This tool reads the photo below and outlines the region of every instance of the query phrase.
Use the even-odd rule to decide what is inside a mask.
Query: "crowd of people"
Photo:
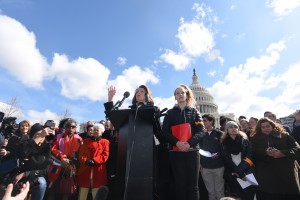
[[[299,169],[300,153],[300,110],[296,111],[293,116],[295,120],[292,131],[287,126],[283,126],[273,112],[267,111],[263,113],[261,118],[241,116],[236,120],[222,116],[218,126],[214,116],[210,114],[201,115],[196,106],[196,101],[190,88],[185,85],[180,85],[174,89],[175,106],[167,111],[160,128],[153,128],[153,137],[157,142],[153,142],[153,158],[154,180],[153,199],[168,200],[216,200],[228,198],[251,200],[293,200],[300,199]],[[66,118],[59,122],[58,127],[54,129],[52,120],[47,121],[44,125],[38,123],[32,124],[27,120],[21,121],[17,130],[1,145],[0,182],[2,186],[3,200],[7,200],[16,198],[37,200],[48,199],[76,199],[80,200],[103,199],[113,199],[118,157],[118,144],[119,132],[109,120],[102,120],[97,122],[89,121],[85,123],[85,131],[81,133],[76,132],[78,125],[76,119]],[[137,109],[142,106],[155,106],[151,91],[146,85],[141,85],[137,89],[133,98],[131,109]],[[108,90],[108,102],[104,104],[105,110],[110,111],[113,107],[113,98],[116,93],[115,87],[110,86]],[[250,184],[243,188],[244,182]]]

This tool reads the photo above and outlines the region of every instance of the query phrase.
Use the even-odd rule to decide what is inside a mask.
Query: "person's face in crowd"
[[[71,123],[66,125],[66,129],[68,132],[68,133],[72,134],[76,132],[76,129],[77,127],[75,123]]]
[[[102,136],[102,133],[100,128],[98,127],[94,127],[94,133],[93,135],[94,137],[98,137]]]
[[[104,125],[105,129],[105,130],[109,130],[111,127],[110,123],[109,122],[105,123],[105,127]]]
[[[235,136],[239,133],[239,129],[238,126],[234,125],[232,125],[228,127],[227,131],[230,137],[237,137]]]
[[[249,124],[246,122],[248,121],[242,120],[240,122],[241,127],[243,131],[248,131],[249,129]]]
[[[139,88],[137,89],[136,90],[135,96],[136,98],[136,102],[139,103],[144,103],[146,100],[146,95],[145,97],[146,91],[144,88]]]
[[[91,138],[93,136],[94,132],[94,128],[93,127],[89,127],[87,131],[88,134]]]
[[[21,124],[19,129],[21,133],[26,135],[28,133],[29,129],[29,125],[27,123],[23,123]]]
[[[263,117],[268,118],[273,121],[276,122],[276,118],[275,118],[274,114],[268,112],[263,115],[265,116]]]
[[[206,117],[203,117],[203,121],[204,123],[205,129],[211,129],[212,127],[212,125],[213,121],[209,121]]]
[[[268,135],[273,131],[273,129],[272,125],[268,122],[263,122],[265,123],[261,123],[261,131],[263,134]]]
[[[249,127],[252,129],[254,129],[257,123],[255,119],[251,118],[249,120]]]
[[[185,89],[180,87],[176,89],[175,92],[175,100],[179,103],[186,103],[187,98],[186,93],[186,91],[184,90]]]

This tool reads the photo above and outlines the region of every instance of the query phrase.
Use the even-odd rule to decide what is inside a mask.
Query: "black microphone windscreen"
[[[162,113],[168,110],[168,108],[165,108],[161,110],[160,113]]]
[[[130,95],[131,94],[127,91],[122,95],[126,98],[128,98]]]

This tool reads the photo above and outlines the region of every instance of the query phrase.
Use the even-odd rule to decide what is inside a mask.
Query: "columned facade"
[[[216,120],[215,125],[218,129],[219,127],[219,121],[220,115],[218,112],[218,106],[214,103],[214,99],[212,95],[207,91],[205,87],[204,87],[199,83],[197,73],[196,75],[196,71],[194,68],[193,73],[192,80],[192,84],[189,86],[191,90],[192,90],[197,103],[197,107],[201,114],[212,114],[215,118]]]

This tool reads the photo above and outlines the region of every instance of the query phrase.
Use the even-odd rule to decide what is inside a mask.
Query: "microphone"
[[[168,110],[168,108],[165,108],[161,110],[159,115],[161,116],[159,117],[166,116],[168,114],[164,112]]]
[[[163,113],[169,109],[167,108],[163,108],[165,109],[160,110],[162,111],[158,110],[155,112],[155,117],[158,118],[163,117],[161,116],[166,116],[167,114],[168,113]]]
[[[129,97],[130,95],[130,94],[127,90],[123,95],[123,97],[121,101],[117,101],[117,102],[113,107],[113,109],[117,109],[121,106],[125,99]]]
[[[168,108],[165,108],[161,110],[160,113],[161,114],[163,114],[166,110],[167,112]]]

